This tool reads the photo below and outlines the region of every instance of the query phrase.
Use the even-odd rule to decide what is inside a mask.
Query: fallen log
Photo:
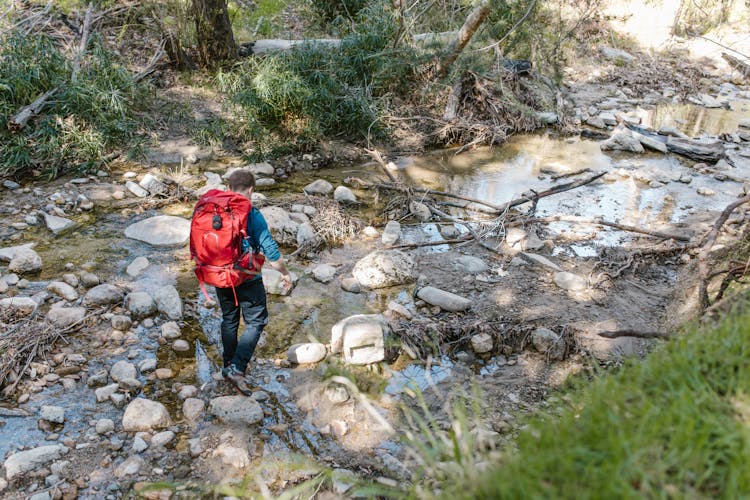
[[[604,220],[600,218],[591,219],[573,216],[550,216],[552,217],[536,218],[530,219],[529,222],[565,222],[608,226],[617,229],[628,232],[632,232],[656,237],[664,239],[672,239],[678,241],[688,242],[692,239],[687,236],[642,228]]]
[[[705,162],[716,163],[726,155],[722,141],[716,141],[712,143],[703,143],[691,140],[670,137],[667,141],[666,144],[669,151],[689,158],[696,161]]]
[[[647,339],[651,339],[655,338],[666,339],[672,338],[671,333],[652,331],[641,331],[626,329],[625,330],[609,331],[600,332],[597,334],[601,337],[609,339],[614,339],[624,337],[629,337]]]
[[[49,99],[61,88],[57,87],[46,92],[40,96],[30,104],[20,109],[8,122],[8,129],[13,132],[17,132],[21,130],[26,126],[30,119],[39,114],[46,104]]]
[[[412,243],[389,246],[384,248],[388,250],[395,249],[407,249],[424,247],[431,246],[436,246],[446,244],[462,243],[470,240],[474,237],[467,235],[460,238],[436,241],[432,241],[417,243]]]

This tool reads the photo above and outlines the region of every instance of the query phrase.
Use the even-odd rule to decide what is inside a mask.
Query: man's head
[[[228,185],[230,190],[248,197],[249,198],[255,186],[255,176],[250,170],[244,169],[238,169],[230,174],[227,179]]]

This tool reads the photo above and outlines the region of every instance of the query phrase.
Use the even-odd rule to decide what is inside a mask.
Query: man
[[[250,391],[245,378],[245,371],[268,319],[268,313],[266,305],[266,294],[261,275],[258,275],[234,288],[215,288],[222,313],[221,332],[224,367],[222,371],[225,378],[237,387],[239,391],[249,395]],[[277,245],[270,232],[266,221],[260,211],[253,207],[248,217],[247,232],[253,251],[260,250],[272,268],[282,273],[281,284],[286,290],[292,286],[291,274],[286,267]],[[250,199],[255,186],[255,177],[251,171],[242,169],[233,172],[227,179],[230,190]],[[238,341],[238,332],[241,312],[245,323],[245,330]]]

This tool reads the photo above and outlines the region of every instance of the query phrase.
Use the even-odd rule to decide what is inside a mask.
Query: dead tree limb
[[[159,62],[166,52],[165,51],[166,40],[162,40],[160,44],[155,53],[150,60],[145,69],[140,72],[134,77],[134,81],[138,82],[142,80],[149,75],[154,72]]]
[[[456,223],[460,224],[467,228],[472,237],[484,248],[496,254],[500,255],[504,255],[503,253],[482,240],[481,236],[472,228],[470,224],[463,222],[456,218],[447,214],[432,206],[429,206],[430,211],[435,215],[443,219]]]
[[[442,78],[446,75],[448,70],[461,53],[479,27],[486,18],[490,12],[490,4],[489,0],[483,0],[467,17],[450,49],[448,54],[444,59],[439,62],[437,69],[438,76]]]
[[[85,15],[83,26],[81,32],[81,38],[78,50],[74,58],[72,65],[72,71],[70,81],[74,84],[77,82],[78,74],[80,70],[81,61],[85,53],[88,40],[93,8],[93,3],[89,3]]]
[[[609,331],[599,332],[598,335],[603,338],[612,339],[623,337],[629,337],[647,339],[659,338],[660,339],[667,339],[672,338],[672,334],[666,332],[646,331],[640,331],[627,329],[625,330]]]
[[[379,165],[383,171],[392,183],[398,183],[398,181],[395,177],[390,171],[382,155],[378,150],[374,149],[366,149],[366,151]]]
[[[26,126],[29,120],[38,114],[43,108],[51,97],[58,91],[60,87],[57,87],[46,92],[40,96],[32,103],[20,109],[8,122],[8,129],[13,132],[18,132]]]
[[[721,228],[735,209],[744,204],[750,201],[750,193],[728,205],[722,212],[715,222],[711,229],[701,240],[699,244],[701,248],[698,259],[699,283],[699,306],[702,313],[709,306],[708,290],[709,279],[710,272],[708,259],[712,248],[717,238]]]
[[[499,206],[498,209],[499,213],[503,213],[509,209],[529,202],[577,188],[588,184],[602,177],[607,172],[600,172],[580,180],[554,186],[544,191],[538,193],[534,192],[529,196],[525,196],[511,201]]]
[[[750,64],[739,59],[729,54],[722,52],[722,57],[733,67],[737,70],[745,77],[750,76]]]
[[[551,216],[553,217],[536,218],[530,219],[529,222],[554,222],[559,221],[564,222],[607,226],[624,231],[642,234],[664,239],[672,239],[678,241],[688,242],[692,239],[686,236],[632,226],[604,220],[599,218],[591,219],[573,216]]]
[[[417,248],[431,246],[436,246],[444,244],[462,243],[470,240],[474,237],[467,235],[466,236],[459,238],[437,241],[433,241],[417,243],[402,244],[398,245],[390,246],[386,247],[386,249],[398,249]]]

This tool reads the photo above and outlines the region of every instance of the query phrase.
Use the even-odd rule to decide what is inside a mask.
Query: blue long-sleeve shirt
[[[255,252],[259,248],[261,253],[265,256],[268,261],[273,262],[278,260],[281,256],[277,243],[271,234],[266,221],[261,213],[257,208],[253,207],[248,218],[247,232],[250,237],[250,243]]]

